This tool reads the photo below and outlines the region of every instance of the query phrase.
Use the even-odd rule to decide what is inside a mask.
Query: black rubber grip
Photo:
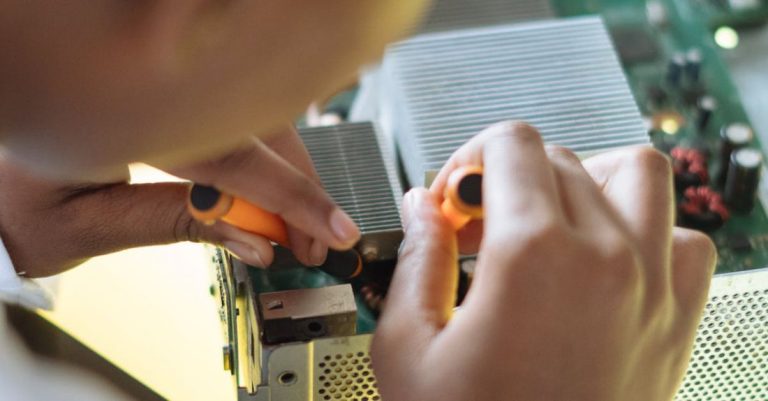
[[[466,204],[472,206],[482,206],[482,184],[483,178],[482,174],[469,174],[461,180],[458,186],[458,194],[460,199]]]
[[[347,279],[355,277],[360,273],[362,266],[362,260],[360,254],[355,250],[341,251],[329,250],[326,262],[317,268],[335,277],[343,279]]]
[[[206,211],[212,209],[217,203],[221,197],[221,192],[218,190],[212,187],[194,184],[190,192],[190,202],[195,209],[202,211]]]

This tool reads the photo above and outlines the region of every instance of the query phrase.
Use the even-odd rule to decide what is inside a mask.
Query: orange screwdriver
[[[213,187],[194,184],[190,190],[187,204],[190,214],[197,220],[207,224],[212,224],[219,220],[256,235],[262,236],[279,245],[286,248],[290,246],[288,238],[286,222],[280,217],[240,198],[224,193]],[[340,278],[347,279],[358,276],[362,270],[362,260],[358,252],[354,249],[347,251],[339,251],[329,250],[325,263],[317,267],[330,275]]]
[[[449,175],[444,192],[444,200],[441,206],[441,210],[443,214],[457,232],[472,220],[479,220],[483,218],[482,195],[483,167],[479,166],[466,166],[456,170]]]

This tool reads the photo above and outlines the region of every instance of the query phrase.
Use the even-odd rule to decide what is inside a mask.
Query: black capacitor
[[[667,77],[667,81],[671,84],[677,86],[680,84],[686,64],[686,58],[684,54],[680,53],[675,53],[671,59],[668,65]]]
[[[668,98],[668,94],[662,87],[657,85],[653,85],[648,88],[647,91],[648,100],[650,101],[650,107],[658,107],[663,105],[667,102]]]
[[[719,157],[720,167],[720,171],[718,177],[718,183],[723,186],[726,180],[732,154],[735,150],[747,147],[752,141],[754,137],[754,133],[752,129],[749,125],[742,123],[734,123],[723,126],[720,132],[720,153]]]
[[[695,83],[699,81],[701,73],[701,69],[703,60],[703,56],[701,50],[696,48],[690,50],[686,53],[685,64],[685,71],[688,78],[690,82]]]
[[[717,100],[713,96],[707,95],[700,98],[697,104],[698,117],[697,124],[700,131],[706,129],[710,122],[713,114],[716,110],[718,106]]]
[[[758,190],[763,161],[762,153],[758,150],[753,148],[745,148],[734,151],[731,157],[730,164],[725,185],[724,196],[726,204],[735,211],[747,213],[753,209]]]

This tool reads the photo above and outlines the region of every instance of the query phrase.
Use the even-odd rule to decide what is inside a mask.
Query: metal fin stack
[[[339,205],[359,226],[362,236],[358,249],[369,261],[395,258],[402,235],[400,208],[402,189],[395,171],[394,162],[395,158],[384,142],[380,140],[372,123],[350,123],[334,126],[310,128],[301,128],[299,132],[309,152],[326,190]]]
[[[599,17],[577,18],[498,26],[421,35],[390,47],[378,72],[379,92],[377,117],[386,134],[395,137],[410,185],[424,185],[426,173],[440,169],[454,151],[473,136],[491,124],[505,120],[525,120],[539,128],[546,142],[566,146],[583,155],[626,146],[650,143],[647,132],[606,28]]]
[[[508,23],[516,21],[548,19],[554,17],[554,13],[548,0],[437,0],[431,12],[421,30],[423,32],[435,32]]]

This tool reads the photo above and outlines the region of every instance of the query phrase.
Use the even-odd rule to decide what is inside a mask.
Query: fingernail
[[[359,230],[356,225],[349,216],[340,209],[336,209],[331,215],[330,221],[330,225],[334,233],[339,241],[348,246],[351,246],[358,241],[360,234]]]
[[[404,195],[402,203],[402,211],[403,229],[406,231],[410,220],[410,211],[412,207],[413,189]]]
[[[233,255],[247,264],[266,269],[267,265],[257,251],[248,245],[238,242],[232,241],[228,241],[223,244]]]
[[[322,242],[316,239],[312,243],[310,247],[309,256],[310,263],[314,266],[320,266],[326,261],[328,249],[326,245]]]

